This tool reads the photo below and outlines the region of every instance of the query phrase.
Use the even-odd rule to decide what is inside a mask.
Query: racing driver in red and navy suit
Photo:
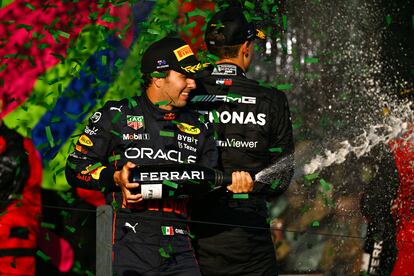
[[[143,56],[141,68],[143,75],[145,92],[138,96],[118,101],[109,101],[91,116],[88,124],[76,143],[74,151],[67,159],[66,174],[68,182],[73,186],[103,191],[109,204],[115,207],[113,234],[113,272],[119,275],[201,275],[189,238],[187,226],[187,198],[165,198],[157,200],[143,200],[141,194],[133,194],[130,189],[139,187],[139,183],[129,183],[130,169],[137,165],[193,163],[209,167],[215,167],[218,155],[211,128],[199,120],[199,114],[184,108],[190,92],[196,86],[192,75],[202,67],[187,44],[179,38],[164,38],[150,46]]]

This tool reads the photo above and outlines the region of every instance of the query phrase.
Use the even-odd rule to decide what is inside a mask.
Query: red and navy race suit
[[[364,243],[361,270],[371,275],[390,275],[396,259],[397,252],[396,248],[395,221],[391,212],[392,205],[397,193],[398,186],[400,181],[396,163],[390,150],[385,144],[379,144],[373,148],[369,154],[354,161],[355,165],[357,162],[360,166],[349,173],[350,176],[359,171],[358,177],[361,178],[360,183],[363,188],[363,193],[361,197],[361,211],[367,222],[367,233]]]
[[[294,146],[290,113],[287,99],[284,93],[272,88],[267,88],[260,85],[256,81],[248,79],[242,69],[233,64],[218,64],[209,76],[198,80],[196,92],[192,93],[191,108],[207,115],[214,126],[219,152],[219,168],[227,173],[241,170],[250,172],[252,176],[272,165],[277,164],[267,173],[265,178],[255,183],[254,192],[249,195],[248,199],[234,199],[231,193],[221,192],[213,195],[200,204],[193,215],[193,219],[235,225],[246,225],[256,227],[268,228],[267,217],[266,199],[278,195],[287,189],[293,175],[293,156]],[[275,255],[270,233],[266,230],[257,231],[251,228],[239,227],[207,226],[201,224],[192,229],[199,238],[197,248],[202,273],[206,275],[277,275]],[[212,207],[204,208],[207,204]]]
[[[32,142],[28,139],[24,138],[14,131],[9,129],[5,126],[1,124],[0,129],[0,225],[0,275],[35,275],[35,256],[40,223],[41,203],[41,188],[42,168],[41,159]]]
[[[413,265],[414,261],[414,138],[414,131],[411,129],[402,137],[391,142],[390,144],[393,151],[396,165],[400,178],[400,184],[398,190],[396,199],[394,201],[393,212],[396,222],[397,257],[392,274],[393,276],[406,275],[414,275],[414,269]]]
[[[113,251],[114,255],[114,271],[120,275],[166,275],[197,275],[199,269],[193,254],[188,235],[186,236],[187,198],[178,199],[168,198],[160,200],[145,200],[141,203],[127,206],[122,205],[123,200],[121,191],[114,183],[113,174],[128,161],[138,164],[149,164],[194,163],[210,167],[217,167],[217,152],[212,129],[208,129],[208,124],[200,123],[198,114],[185,108],[166,111],[151,103],[144,92],[143,96],[117,101],[107,102],[104,107],[93,114],[75,146],[75,150],[68,158],[66,169],[67,180],[73,186],[104,191],[109,204],[120,206],[114,217]]]

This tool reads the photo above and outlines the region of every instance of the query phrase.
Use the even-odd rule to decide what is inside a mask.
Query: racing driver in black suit
[[[113,271],[118,275],[201,275],[188,237],[187,222],[187,198],[165,198],[158,200],[143,200],[142,195],[133,193],[132,189],[139,187],[139,183],[129,183],[130,169],[143,164],[164,164],[195,163],[209,167],[217,167],[217,150],[212,131],[208,124],[199,121],[199,114],[185,108],[190,91],[195,88],[194,74],[201,71],[203,67],[195,57],[190,47],[182,39],[167,37],[151,45],[143,55],[141,69],[143,76],[145,93],[139,96],[119,101],[108,101],[103,108],[94,113],[67,160],[66,175],[68,182],[73,186],[104,191],[108,202],[115,206],[113,258]],[[233,187],[248,186],[251,179],[241,177],[241,172],[236,172]]]
[[[255,38],[264,38],[263,32],[254,28],[246,19],[241,8],[231,7],[215,14],[207,24],[205,39],[209,52],[220,58],[208,77],[197,79],[197,89],[192,94],[191,107],[208,116],[210,122],[214,125],[219,153],[219,168],[226,172],[238,170],[249,172],[251,176],[256,176],[253,191],[242,198],[229,192],[213,194],[194,208],[193,219],[218,223],[215,227],[196,224],[192,227],[198,240],[196,248],[199,257],[201,272],[205,275],[277,275],[276,259],[267,221],[266,201],[273,198],[287,189],[293,174],[293,155],[294,147],[289,107],[285,94],[272,88],[266,88],[247,78],[245,74],[250,64],[253,53]],[[259,175],[255,175],[265,168],[269,168]],[[210,208],[205,208],[207,203]]]

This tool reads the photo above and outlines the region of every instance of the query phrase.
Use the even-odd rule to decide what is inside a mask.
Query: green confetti
[[[102,17],[102,21],[109,22],[109,23],[118,22],[120,21],[120,18],[119,17],[111,16],[107,14],[104,14]]]
[[[287,16],[285,15],[282,16],[283,24],[283,29],[286,30],[287,28]]]
[[[101,61],[102,65],[106,65],[107,63],[107,57],[108,56],[105,55],[101,56]]]
[[[198,8],[197,8],[194,10],[189,12],[188,15],[190,17],[198,16],[207,17],[208,13],[205,11],[201,10]]]
[[[323,190],[328,191],[332,189],[332,184],[331,184],[327,182],[323,179],[321,179],[320,182],[320,184],[323,189]]]
[[[111,133],[116,136],[121,137],[122,137],[122,135],[114,130],[111,130]]]
[[[163,249],[165,248],[160,248],[159,251],[160,255],[165,258],[170,258],[171,256]]]
[[[170,190],[168,195],[169,197],[173,197],[175,193],[175,191],[171,190]]]
[[[98,12],[92,12],[94,13],[90,13],[88,17],[92,20],[94,21],[97,20],[98,16]]]
[[[390,25],[392,23],[392,19],[390,15],[387,15],[386,17],[386,21],[387,25]]]
[[[320,225],[319,221],[313,221],[311,224],[312,227],[319,227]]]
[[[76,164],[72,163],[69,161],[67,161],[67,165],[73,170],[77,169],[76,168]]]
[[[280,152],[278,153],[282,152],[282,148],[278,147],[276,148],[269,148],[269,151],[273,153],[274,152]]]
[[[9,211],[5,211],[5,212],[0,213],[0,217],[8,213],[9,213]]]
[[[190,239],[194,240],[196,237],[197,236],[191,233],[188,233],[188,235],[190,238]]]
[[[61,118],[54,116],[53,118],[52,116],[51,123],[57,123],[61,121]]]
[[[304,60],[305,63],[318,63],[319,61],[319,59],[318,58],[310,57],[306,57]]]
[[[167,77],[167,73],[159,72],[152,72],[150,75],[151,77],[156,78],[163,78]],[[162,101],[164,102],[168,102],[168,103],[171,101]]]
[[[160,35],[161,33],[161,31],[160,30],[149,28],[151,29],[147,29],[147,33],[155,35]]]
[[[42,228],[51,229],[55,229],[55,224],[43,222],[41,222],[41,226]]]
[[[66,219],[71,217],[71,214],[69,212],[62,210],[60,213],[61,216]]]
[[[195,22],[194,20],[193,22],[184,26],[183,28],[185,31],[195,27],[197,24],[196,20]]]
[[[154,103],[154,105],[158,106],[162,106],[167,105],[171,102],[167,100],[168,101],[162,101]]]
[[[108,158],[108,161],[111,162],[116,161],[121,159],[121,155],[119,153],[118,155],[112,156]]]
[[[122,67],[123,63],[123,61],[119,58],[118,58],[115,63],[115,67],[119,68],[120,69]]]
[[[278,180],[272,181],[271,188],[271,189],[275,189],[281,184],[281,180],[280,179],[276,179]]]
[[[187,181],[193,184],[199,184],[202,183],[198,180],[192,179],[188,179]]]
[[[414,15],[412,15],[412,26],[414,30]]]
[[[127,98],[128,102],[128,106],[129,108],[134,107],[136,107],[138,104],[133,98],[129,97]]]
[[[51,131],[50,126],[46,126],[45,129],[46,134],[50,147],[54,147],[55,145],[54,146],[54,141],[53,136]]]
[[[213,54],[209,53],[207,54],[207,58],[211,60],[216,61],[220,60],[221,59],[217,56]]]
[[[98,162],[99,163],[96,163],[90,167],[88,168],[87,169],[88,172],[91,172],[98,168],[102,166],[102,163]]]
[[[57,175],[61,173],[65,170],[65,167],[61,167],[60,169],[56,170],[55,174]]]
[[[21,194],[12,194],[10,199],[17,200],[19,200],[23,198],[23,195]]]
[[[120,207],[118,202],[116,200],[112,200],[111,205],[115,211],[119,209],[119,207]]]
[[[228,96],[229,101],[233,101],[234,102],[242,98],[242,96],[238,94],[228,93],[227,98]]]
[[[51,259],[50,257],[46,255],[43,251],[39,250],[37,250],[36,255],[40,257],[42,259],[47,262],[48,261]]]
[[[258,21],[263,21],[263,17],[259,16],[255,16],[251,18],[253,19],[251,20]]]
[[[204,116],[202,115],[200,115],[199,118],[198,118],[201,123],[205,123],[206,120]]]
[[[165,131],[161,130],[159,135],[163,137],[174,137],[175,135],[175,133],[170,131]]]
[[[252,17],[249,12],[245,11],[243,12],[245,16],[247,21],[250,22],[251,22],[252,18]]]
[[[215,123],[219,123],[219,121],[218,112],[215,110],[214,110],[211,112],[213,116],[213,122]]]
[[[70,34],[63,31],[59,30],[57,33],[61,36],[68,39],[70,38]]]
[[[305,75],[305,79],[310,80],[320,79],[321,77],[320,73],[314,72],[306,72]]]
[[[53,53],[49,54],[55,57],[61,61],[62,63],[64,61],[65,57],[62,55],[55,53]]]
[[[233,194],[233,199],[247,199],[249,198],[249,194]]]
[[[279,90],[288,90],[292,89],[293,85],[292,83],[288,83],[286,84],[280,84],[275,87]]]
[[[292,123],[292,128],[295,130],[301,128],[301,127],[303,123],[303,119],[301,118],[297,118],[293,124]]]
[[[24,2],[24,5],[30,9],[32,10],[36,10],[36,8],[31,4],[27,2]]]
[[[252,3],[248,1],[246,1],[245,0],[244,5],[247,9],[253,10],[255,7],[256,6]]]
[[[118,122],[120,118],[122,113],[121,112],[117,112],[113,118],[111,122],[113,123],[111,124],[114,124]]]
[[[27,30],[28,31],[32,30],[33,28],[32,26],[24,24],[17,24],[16,27],[16,29],[18,29],[22,28]]]
[[[312,174],[308,174],[304,176],[304,179],[308,181],[314,180],[315,179],[319,177],[319,174],[318,173],[314,173]]]
[[[76,228],[74,227],[72,227],[68,225],[67,226],[66,224],[65,229],[67,229],[69,232],[74,233],[76,232]]]
[[[9,64],[5,64],[1,66],[0,67],[0,72],[2,72],[8,65]]]
[[[58,192],[60,196],[61,196],[63,200],[67,202],[68,204],[72,204],[75,200],[72,196],[72,195],[69,191],[68,193]]]
[[[178,184],[172,181],[168,180],[164,180],[163,183],[163,184],[175,189],[177,189],[178,185]]]

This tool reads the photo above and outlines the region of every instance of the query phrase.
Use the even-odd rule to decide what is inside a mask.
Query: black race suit
[[[120,169],[128,161],[138,164],[196,163],[210,167],[215,167],[217,162],[217,151],[213,137],[212,128],[208,130],[207,125],[199,121],[199,115],[184,108],[170,111],[162,110],[150,102],[146,95],[118,101],[109,101],[89,119],[89,123],[76,144],[75,150],[68,158],[66,169],[67,181],[73,186],[104,191],[109,204],[119,207],[114,216],[113,268],[116,275],[199,275],[199,270],[187,232],[187,198],[178,199],[170,198],[159,200],[145,200],[139,204],[124,206],[121,190],[115,185],[113,178],[114,172]]]
[[[208,115],[209,120],[213,123],[219,152],[219,168],[227,172],[244,170],[250,172],[252,176],[273,164],[277,164],[255,183],[254,193],[249,194],[249,199],[235,199],[232,193],[224,192],[213,194],[204,202],[195,207],[197,212],[193,214],[193,219],[224,224],[250,226],[250,228],[199,224],[191,227],[198,238],[196,249],[199,258],[201,271],[205,275],[277,275],[276,258],[270,234],[268,230],[266,200],[283,192],[287,189],[293,175],[293,157],[294,145],[289,107],[285,94],[274,89],[264,87],[246,77],[242,69],[232,64],[221,64],[207,77],[197,81],[197,90],[192,95],[191,108]],[[264,228],[264,230],[255,230],[254,227]]]

